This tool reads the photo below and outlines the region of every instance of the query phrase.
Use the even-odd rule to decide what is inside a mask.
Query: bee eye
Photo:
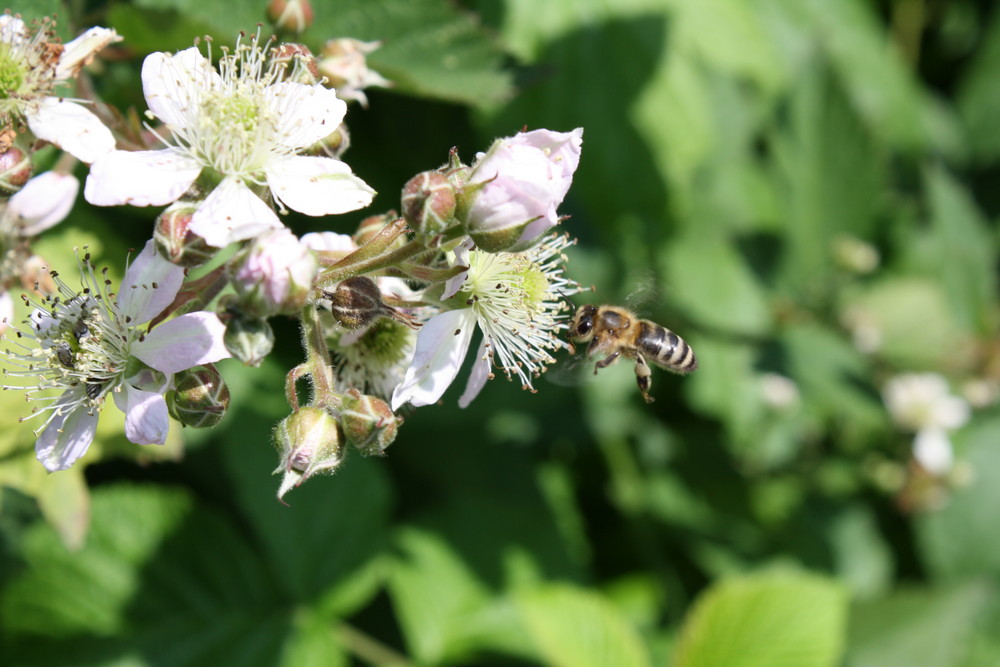
[[[591,320],[585,320],[581,321],[578,327],[578,334],[584,335],[590,332],[593,326]]]

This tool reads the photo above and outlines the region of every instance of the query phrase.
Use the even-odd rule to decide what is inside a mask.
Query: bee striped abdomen
[[[640,331],[636,342],[637,348],[647,356],[648,360],[666,369],[685,374],[694,371],[697,367],[697,360],[693,349],[684,340],[668,329],[649,321],[643,320],[640,323]]]

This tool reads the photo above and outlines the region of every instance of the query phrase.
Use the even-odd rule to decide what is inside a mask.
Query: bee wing
[[[590,365],[586,356],[585,351],[580,351],[549,367],[543,376],[552,383],[559,386],[570,387],[579,385],[588,377],[587,370]]]

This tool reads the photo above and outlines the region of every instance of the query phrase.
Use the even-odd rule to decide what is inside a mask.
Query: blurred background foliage
[[[312,0],[316,20],[300,39],[316,52],[332,36],[384,41],[368,64],[397,85],[368,91],[371,106],[348,113],[353,146],[344,159],[380,192],[373,209],[348,217],[287,220],[298,233],[328,229],[350,233],[362,216],[399,207],[398,189],[414,173],[440,165],[453,145],[467,161],[496,138],[525,128],[585,129],[583,158],[564,210],[566,231],[579,238],[568,273],[596,290],[577,302],[634,303],[640,313],[677,331],[697,350],[701,368],[687,379],[654,370],[652,406],[642,403],[627,362],[575,384],[540,382],[535,396],[495,379],[467,411],[455,407],[457,392],[411,414],[386,459],[351,457],[335,477],[315,479],[277,504],[269,431],[288,411],[281,390],[284,372],[300,359],[294,324],[278,323],[278,350],[259,370],[224,365],[234,402],[221,428],[186,432],[160,450],[128,445],[108,419],[84,465],[48,477],[35,461],[22,396],[4,393],[0,451],[0,648],[5,664],[215,665],[483,664],[736,666],[891,665],[950,667],[1000,664],[1000,448],[997,227],[1000,200],[1000,8],[985,0]],[[94,23],[115,27],[126,39],[91,72],[100,96],[123,112],[144,110],[138,67],[147,52],[184,49],[200,34],[222,44],[266,21],[263,4],[217,0],[25,0],[11,8],[30,16],[58,12],[64,38]],[[913,458],[913,434],[896,426],[881,396],[889,379],[913,371],[939,374],[972,405],[972,418],[950,436],[956,462],[946,471],[927,471]],[[150,209],[91,209],[81,200],[72,217],[40,239],[39,250],[59,266],[83,243],[113,267],[152,233]]]

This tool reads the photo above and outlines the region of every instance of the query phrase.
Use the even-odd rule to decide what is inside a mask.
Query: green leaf
[[[412,94],[471,105],[495,103],[505,100],[512,92],[510,75],[502,70],[502,52],[472,14],[459,9],[452,3],[441,0],[312,0],[316,22],[301,38],[318,53],[323,43],[330,38],[351,37],[367,41],[383,41],[382,46],[367,57],[368,65],[393,82],[395,89]]]
[[[988,161],[1000,154],[1000,134],[995,131],[995,121],[1000,115],[1000,89],[996,84],[996,74],[1000,67],[1000,12],[994,11],[989,25],[985,27],[981,45],[971,55],[971,60],[962,77],[956,97],[957,106],[966,134],[965,146],[973,156],[981,161]]]
[[[789,129],[776,132],[774,148],[777,188],[784,196],[779,199],[779,219],[784,221],[782,256],[782,273],[787,290],[812,299],[822,295],[829,286],[833,242],[837,235],[846,234],[867,238],[873,228],[885,185],[885,156],[879,148],[877,137],[864,128],[844,97],[844,92],[821,66],[817,66],[809,77],[805,77],[791,93]]]
[[[883,667],[887,665],[906,665],[910,667],[958,667],[965,664],[963,659],[971,637],[985,608],[996,595],[995,585],[984,581],[973,581],[960,586],[938,589],[915,589],[898,591],[883,599],[856,605],[852,610],[848,644],[847,663],[853,667]]]
[[[679,667],[814,667],[839,665],[846,621],[847,601],[844,590],[831,580],[804,574],[763,574],[754,576],[724,580],[703,593],[685,620],[673,664]]]
[[[933,233],[929,241],[928,253],[932,269],[938,272],[957,322],[967,330],[985,334],[991,333],[997,324],[995,308],[998,301],[995,267],[996,243],[986,223],[967,189],[941,168],[930,168],[925,171],[924,180],[927,189]]]
[[[25,541],[24,556],[31,568],[4,591],[0,610],[14,662],[30,657],[32,664],[65,664],[67,654],[82,665],[139,659],[163,665],[229,664],[266,665],[280,664],[291,621],[287,598],[274,589],[270,570],[235,527],[207,505],[197,506],[184,491],[149,487],[116,486],[100,488],[93,493],[93,527],[81,552],[65,551],[49,527],[39,524]]]
[[[607,599],[588,590],[566,585],[549,585],[517,596],[517,605],[528,634],[534,642],[544,664],[556,667],[601,667],[607,665],[625,665],[640,667],[650,664],[648,654],[637,631]]]
[[[927,276],[886,278],[857,289],[844,291],[840,319],[853,331],[858,342],[901,368],[939,370],[966,367],[973,363],[969,332],[962,329],[957,322],[947,293],[939,281]]]
[[[979,575],[1000,576],[1000,543],[996,538],[996,508],[1000,502],[1000,450],[997,446],[996,436],[1000,427],[1000,419],[995,418],[975,421],[952,437],[958,456],[973,472],[967,485],[954,489],[946,505],[939,510],[922,515],[916,521],[917,534],[928,569],[937,579],[950,580]]]
[[[734,333],[752,335],[762,335],[772,327],[771,315],[763,287],[734,246],[720,234],[692,230],[669,244],[660,255],[659,260],[672,303],[703,326]]]
[[[491,594],[458,555],[438,535],[417,529],[404,529],[396,536],[401,554],[392,567],[389,583],[389,591],[411,655],[426,664],[437,664],[466,655],[479,646],[474,627],[474,618],[490,605]]]

